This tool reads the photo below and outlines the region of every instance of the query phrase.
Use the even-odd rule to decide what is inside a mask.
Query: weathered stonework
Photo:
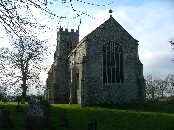
[[[55,61],[50,70],[48,74],[47,85],[47,96],[52,98],[59,97],[53,102],[65,103],[69,100],[70,103],[78,103],[82,105],[105,103],[131,102],[145,102],[145,83],[143,75],[143,64],[140,62],[138,54],[138,41],[131,36],[112,16],[110,18],[97,28],[85,37],[77,44],[74,42],[72,50],[68,54],[66,48],[67,40],[64,40],[63,44],[58,42],[59,47],[55,53],[56,56]],[[103,64],[104,60],[103,53],[104,53],[103,46],[107,47],[110,42],[120,46],[123,50],[123,74],[124,82],[115,82],[111,83],[109,82],[105,83],[103,79],[104,77],[103,68]],[[78,39],[75,34],[79,32],[74,32],[74,33],[64,37],[65,36],[58,32],[58,40],[62,38],[69,39],[73,36]],[[65,93],[66,102],[62,101],[61,95],[62,89]],[[111,52],[112,53],[116,56],[116,52]],[[109,67],[108,71],[113,69]],[[116,69],[112,75],[111,76],[116,73]],[[121,65],[120,56],[119,58],[120,63]],[[115,62],[118,60],[114,58]],[[111,49],[114,47],[111,45]],[[115,68],[118,69],[117,65]],[[107,50],[105,51],[109,54]],[[119,70],[119,75],[121,72]]]
[[[57,33],[57,43],[56,50],[54,54],[54,62],[51,67],[48,73],[48,77],[46,82],[47,86],[46,92],[45,93],[45,97],[53,103],[68,103],[69,101],[69,82],[70,76],[68,66],[69,62],[68,60],[68,56],[71,52],[72,49],[76,47],[76,46],[79,41],[79,30],[75,31],[72,29],[70,33],[67,29],[63,30],[64,29],[60,27],[59,31]]]

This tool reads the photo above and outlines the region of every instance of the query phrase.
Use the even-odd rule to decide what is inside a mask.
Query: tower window
[[[103,83],[124,83],[124,79],[123,64],[123,47],[119,44],[114,41],[110,41],[110,42],[104,45],[103,46]]]
[[[73,49],[72,45],[72,41],[69,40],[67,43],[67,53],[69,54],[72,50]]]

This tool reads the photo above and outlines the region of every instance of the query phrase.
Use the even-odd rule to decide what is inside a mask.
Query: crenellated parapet
[[[59,34],[68,34],[73,35],[71,34],[75,35],[79,35],[79,29],[76,30],[72,29],[69,31],[68,28],[66,28],[60,27],[58,33]]]

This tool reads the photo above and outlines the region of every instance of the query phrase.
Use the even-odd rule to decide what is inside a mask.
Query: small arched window
[[[70,52],[71,52],[73,48],[72,41],[70,39],[67,43],[67,53],[70,54]]]
[[[110,42],[104,45],[103,46],[103,83],[124,83],[124,78],[123,61],[123,47],[118,43],[114,41],[110,41]]]

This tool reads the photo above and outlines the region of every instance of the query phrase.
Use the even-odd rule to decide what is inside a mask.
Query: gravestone
[[[29,104],[29,105],[26,111],[27,115],[26,129],[29,130],[43,130],[44,128],[44,110],[42,105],[37,103],[32,103],[34,104]]]
[[[9,111],[5,109],[2,107],[0,107],[0,128],[5,128],[3,129],[10,128],[14,128],[14,125],[12,121],[9,116],[10,115]]]
[[[31,102],[29,105],[29,106],[26,111],[27,113],[27,121],[26,125],[28,125],[25,127],[29,128],[26,130],[41,130],[45,128],[53,128],[51,124],[51,112],[50,107],[51,107],[50,103],[46,100],[43,100],[39,102]]]
[[[88,130],[97,130],[97,122],[90,122],[92,123],[88,123]]]

